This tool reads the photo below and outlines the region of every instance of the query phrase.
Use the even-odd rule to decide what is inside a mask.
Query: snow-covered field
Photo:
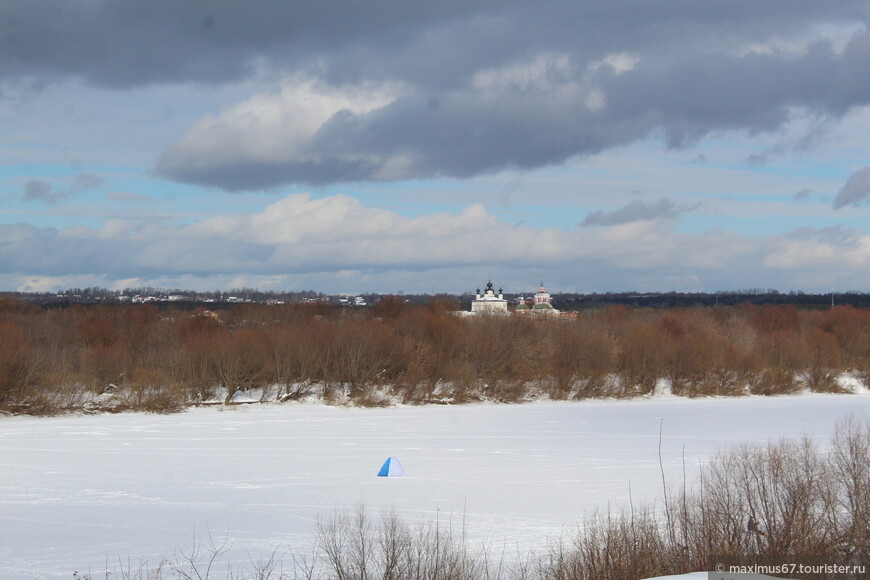
[[[309,405],[248,405],[225,408],[200,408],[174,415],[123,414],[50,418],[0,417],[0,579],[71,578],[73,571],[96,572],[123,561],[156,563],[199,540],[228,536],[232,548],[223,561],[246,565],[273,552],[311,552],[315,517],[363,503],[377,515],[383,508],[394,508],[407,519],[465,520],[474,543],[487,540],[508,551],[542,549],[547,538],[557,538],[595,509],[616,509],[660,495],[659,430],[665,474],[674,484],[696,476],[699,465],[717,449],[732,443],[811,434],[826,443],[836,421],[850,413],[863,417],[870,407],[870,394],[690,400],[668,397],[639,400],[357,409]],[[400,479],[377,478],[376,473],[388,455],[400,458],[407,476]]]

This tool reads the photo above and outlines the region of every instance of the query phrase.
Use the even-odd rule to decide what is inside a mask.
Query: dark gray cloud
[[[848,205],[857,206],[862,205],[870,196],[870,165],[860,169],[852,174],[838,193],[833,203],[833,208],[838,209]]]
[[[768,163],[768,154],[761,154],[755,153],[749,155],[746,160],[747,165],[755,167],[762,167]]]
[[[254,160],[244,159],[202,167],[199,163],[187,165],[175,158],[169,153],[164,152],[157,165],[157,172],[178,181],[194,184],[212,186],[231,191],[256,190],[264,190],[286,183],[301,183],[313,185],[324,185],[338,181],[369,181],[382,165],[367,160],[337,159],[288,161],[283,163],[271,163]]]
[[[591,59],[613,50],[645,50],[652,46],[681,50],[687,41],[709,43],[791,34],[814,22],[838,22],[866,18],[866,4],[859,0],[770,0],[761,4],[748,0],[734,0],[726,4],[665,0],[652,6],[636,0],[601,0],[580,3],[569,0],[550,0],[544,5],[518,0],[447,0],[409,3],[398,0],[330,0],[326,2],[257,0],[240,3],[234,0],[188,0],[184,2],[124,0],[94,0],[84,3],[59,3],[52,0],[6,1],[0,20],[0,73],[4,76],[44,77],[73,76],[111,87],[194,80],[218,83],[250,75],[254,60],[268,59],[295,68],[315,68],[338,83],[381,75],[451,85],[466,72],[514,59],[530,49],[586,52]]]
[[[81,173],[76,176],[74,181],[69,188],[63,189],[56,189],[47,181],[35,179],[27,182],[23,189],[22,199],[26,201],[35,201],[53,204],[72,197],[81,192],[99,188],[104,183],[102,179],[97,176],[90,174]]]
[[[27,201],[44,201],[49,203],[56,202],[59,198],[57,193],[53,192],[51,184],[45,181],[39,180],[30,180],[24,185],[23,199]]]
[[[397,0],[287,1],[188,0],[184,2],[111,0],[71,3],[34,0],[7,5],[0,21],[0,82],[50,81],[73,78],[101,86],[123,88],[151,83],[236,82],[265,69],[276,78],[316,80],[337,89],[389,82],[403,86],[401,95],[375,110],[339,110],[291,150],[259,155],[236,151],[240,142],[270,141],[252,127],[247,140],[233,133],[215,141],[219,159],[178,142],[164,150],[156,166],[157,173],[175,180],[233,190],[261,189],[288,183],[324,185],[330,183],[436,177],[466,177],[505,169],[541,167],[661,134],[669,147],[685,146],[716,131],[770,132],[783,126],[799,108],[821,118],[837,118],[855,106],[870,103],[870,37],[865,30],[854,36],[841,53],[819,35],[819,25],[867,26],[866,0],[781,0],[716,3],[670,0],[650,4],[633,0],[549,0],[545,5],[519,0],[445,1],[408,3]],[[776,39],[814,37],[818,42],[793,53],[774,45]],[[618,65],[619,56],[633,59],[628,67]]]
[[[76,178],[70,190],[74,193],[100,188],[104,183],[103,179],[93,174],[79,173]]]
[[[806,199],[810,197],[814,193],[812,189],[804,188],[794,194],[793,198],[797,201],[801,201]]]
[[[860,244],[864,237],[863,233],[856,232],[845,228],[841,225],[819,228],[815,228],[808,226],[804,226],[796,229],[786,234],[788,238],[799,240],[813,240],[835,245],[849,245],[856,246]]]
[[[633,200],[622,208],[609,212],[601,210],[589,213],[580,226],[610,226],[641,221],[672,218],[677,217],[684,209],[679,205],[664,197],[653,203],[648,203],[641,200]]]
[[[177,180],[235,190],[261,188],[284,183],[321,184],[356,181],[440,177],[466,177],[507,169],[525,169],[560,163],[572,157],[593,154],[662,133],[668,146],[682,148],[714,132],[733,130],[756,132],[777,130],[792,118],[796,106],[818,117],[837,118],[853,107],[870,102],[870,77],[862,72],[870,69],[870,36],[865,32],[853,38],[842,55],[833,51],[829,45],[819,44],[800,57],[780,53],[739,56],[691,51],[666,59],[640,59],[632,69],[620,72],[607,65],[590,72],[588,62],[565,54],[563,66],[555,71],[541,70],[541,61],[523,62],[497,70],[488,83],[482,74],[460,86],[437,94],[438,108],[430,107],[432,96],[413,87],[409,94],[368,112],[338,111],[297,149],[281,160],[248,158],[242,155],[215,162],[180,145],[167,148],[157,165],[157,172]],[[222,144],[222,150],[232,152],[235,145],[233,139]],[[397,174],[390,171],[400,159],[403,171]],[[258,139],[253,128],[249,137]]]
[[[190,0],[186,2],[122,0],[96,0],[76,5],[43,0],[5,3],[0,19],[0,77],[77,77],[106,87],[126,87],[153,83],[198,81],[213,83],[237,80],[252,74],[256,61],[269,60],[295,67],[309,67],[316,57],[325,57],[325,62],[316,64],[333,69],[344,68],[333,64],[332,57],[389,52],[409,43],[423,31],[438,27],[440,23],[457,19],[472,19],[480,12],[497,11],[500,2],[484,0],[470,4],[453,0],[413,4],[381,0],[371,2],[341,1],[322,2],[258,0],[241,3],[231,0]]]

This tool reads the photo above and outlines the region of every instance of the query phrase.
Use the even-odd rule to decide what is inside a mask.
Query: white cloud
[[[483,70],[476,73],[473,78],[472,85],[475,89],[485,92],[499,92],[507,89],[523,91],[548,89],[572,79],[575,75],[575,68],[568,54],[548,53],[541,53],[530,59],[508,64],[502,67]]]
[[[107,280],[106,276],[92,275],[46,276],[19,275],[3,274],[0,278],[0,283],[7,287],[11,287],[20,292],[52,292],[74,288],[102,287],[115,286]]]
[[[870,235],[858,230],[848,230],[838,227],[820,229],[802,228],[775,240],[775,246],[765,258],[763,262],[764,266],[781,269],[801,271],[847,271],[866,268],[870,263]]]
[[[469,214],[464,213],[460,216],[437,215],[416,220],[403,219],[393,212],[363,206],[357,199],[342,195],[335,195],[313,200],[309,194],[293,194],[269,205],[261,213],[235,216],[220,216],[204,220],[187,228],[184,235],[200,238],[218,236],[230,240],[263,244],[302,244],[326,242],[339,239],[344,240],[372,238],[391,238],[402,237],[411,233],[418,236],[425,236],[430,229],[425,222],[450,222],[447,229],[455,232],[459,225],[469,220]],[[469,210],[471,215],[475,216],[476,210]]]
[[[243,285],[270,288],[304,288],[331,291],[460,291],[474,287],[491,274],[519,287],[541,277],[566,290],[610,290],[614,288],[644,290],[713,290],[762,286],[814,290],[796,285],[809,272],[824,273],[825,286],[858,288],[870,284],[870,237],[856,230],[805,228],[780,236],[745,237],[718,229],[695,235],[677,232],[673,220],[643,220],[600,228],[565,230],[510,225],[492,216],[482,204],[472,204],[459,213],[437,213],[408,218],[388,210],[363,205],[355,198],[338,194],[317,199],[305,193],[286,196],[256,213],[217,216],[186,225],[108,219],[99,230],[79,227],[56,231],[19,226],[0,226],[0,282],[8,287],[42,289],[73,285],[129,286],[134,284],[213,289]]]
[[[99,233],[99,237],[107,240],[126,236],[127,233],[134,227],[133,223],[127,220],[119,219],[108,219],[104,221],[102,230]]]
[[[865,30],[864,24],[857,22],[827,22],[823,23],[817,23],[809,27],[802,33],[785,36],[775,34],[763,41],[751,42],[731,50],[737,56],[745,56],[753,53],[769,55],[782,54],[798,57],[806,55],[810,48],[821,41],[830,43],[832,49],[837,55],[842,54],[849,42],[858,34]]]
[[[351,87],[336,88],[310,79],[293,78],[284,81],[278,91],[258,94],[228,106],[216,115],[207,115],[194,124],[179,140],[163,152],[159,165],[166,172],[180,166],[196,168],[212,168],[228,162],[237,163],[241,161],[266,164],[277,164],[289,161],[318,160],[317,155],[307,149],[308,143],[323,125],[341,111],[364,114],[392,102],[404,92],[399,83],[363,84]]]
[[[613,70],[615,74],[620,75],[625,73],[634,69],[636,65],[640,62],[640,58],[636,55],[624,51],[619,53],[612,53],[599,60],[593,62],[588,65],[589,71],[596,71],[603,66],[609,66]]]

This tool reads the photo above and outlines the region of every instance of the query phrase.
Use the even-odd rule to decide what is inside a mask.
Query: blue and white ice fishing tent
[[[404,476],[404,469],[396,457],[389,457],[383,465],[377,475],[379,477],[400,477]]]

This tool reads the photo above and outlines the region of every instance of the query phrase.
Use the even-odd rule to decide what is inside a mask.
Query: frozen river
[[[375,513],[392,507],[407,519],[467,520],[469,536],[476,542],[490,540],[513,551],[539,548],[596,509],[617,508],[659,497],[662,483],[658,456],[660,426],[663,464],[668,480],[682,482],[684,461],[689,478],[695,477],[700,463],[728,443],[814,435],[825,443],[837,420],[851,413],[863,417],[870,409],[870,395],[808,395],[793,397],[689,400],[669,397],[645,400],[353,409],[311,405],[249,405],[226,408],[200,408],[174,415],[125,414],[48,418],[0,417],[0,579],[71,578],[73,571],[103,571],[107,563],[148,561],[152,566],[198,539],[228,537],[231,549],[223,561],[246,565],[273,552],[311,552],[315,517],[363,503]],[[374,476],[388,455],[400,458],[407,477],[390,480]]]

